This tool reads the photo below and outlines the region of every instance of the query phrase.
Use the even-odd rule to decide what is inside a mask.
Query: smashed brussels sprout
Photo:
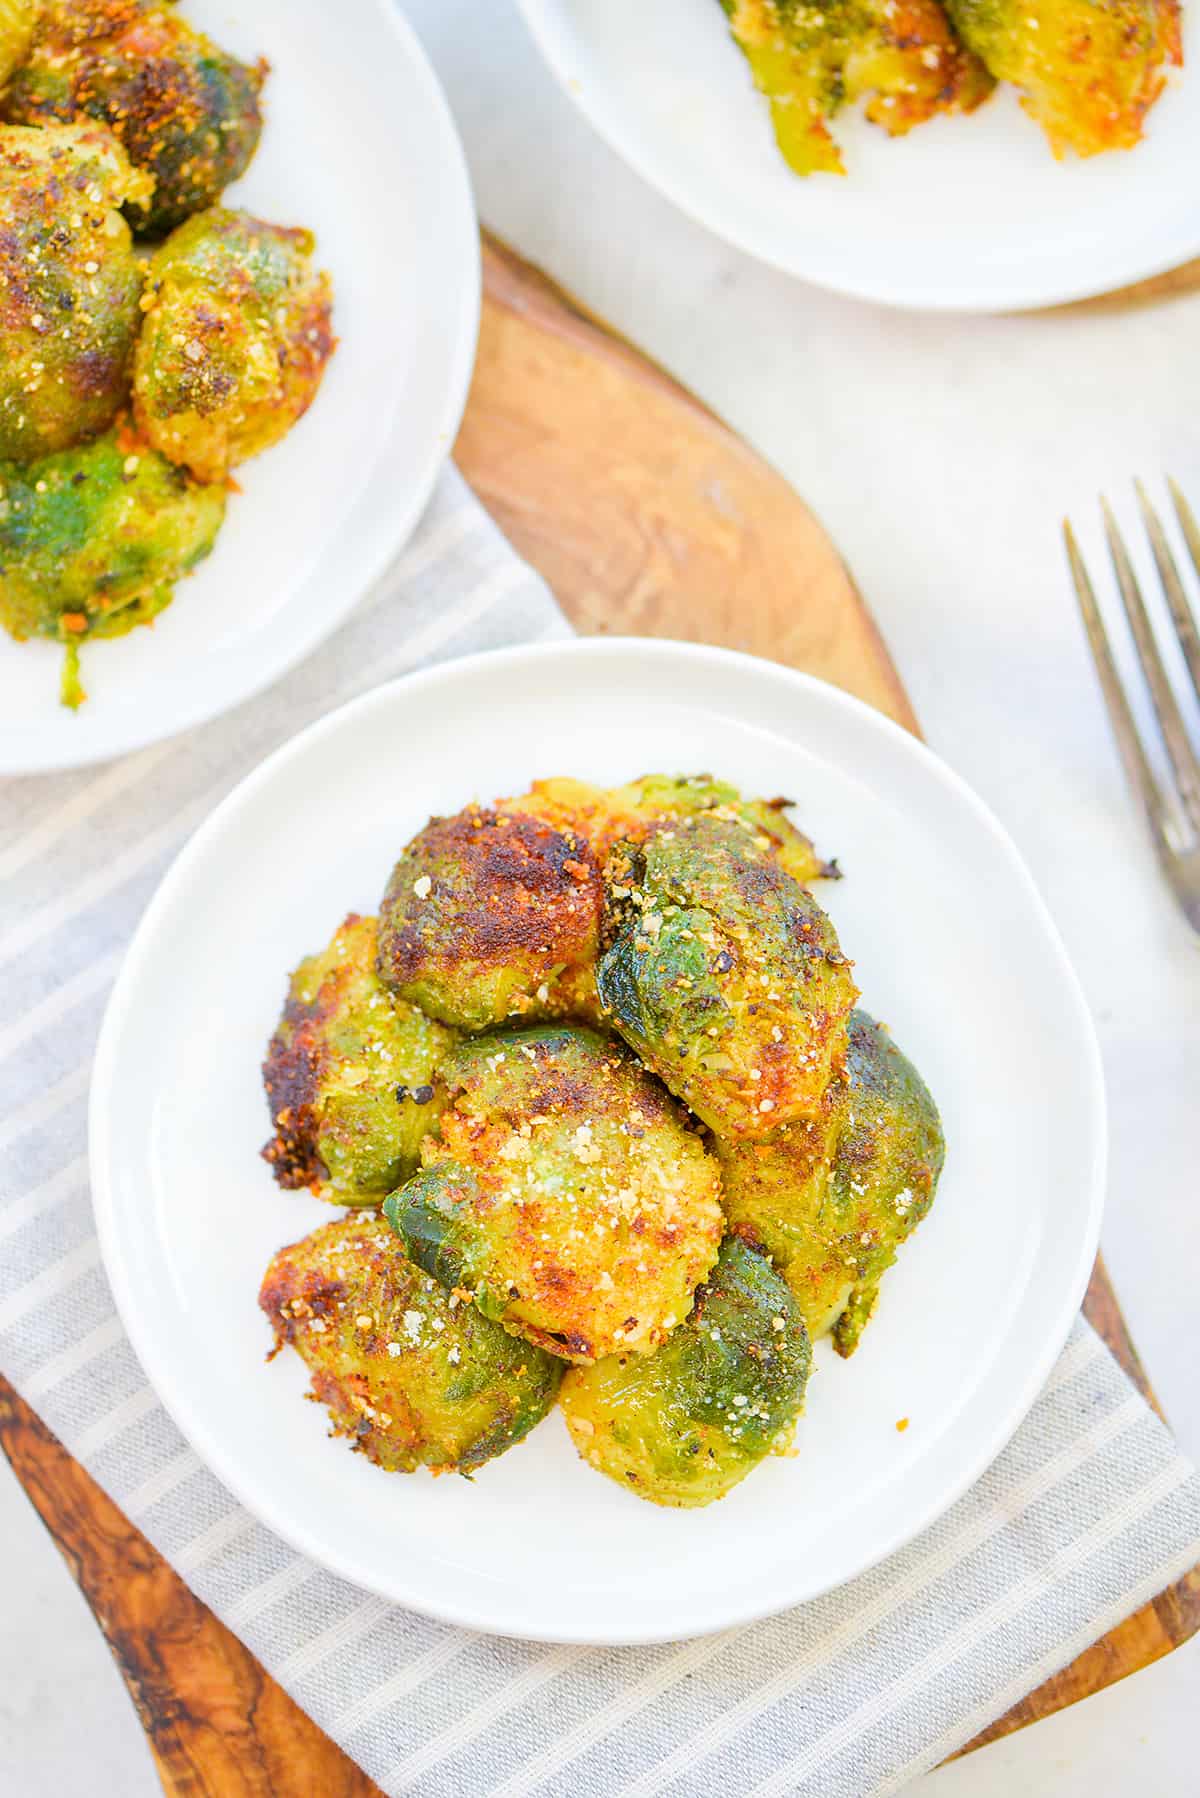
[[[518,1015],[527,1018],[594,1015],[596,1007],[594,970],[603,900],[599,871],[587,844],[572,831],[561,832],[538,819],[470,807],[450,818],[435,818],[411,840],[395,865],[380,908],[379,973],[386,984],[433,1016],[475,1032]]]
[[[543,818],[560,830],[573,830],[585,838],[602,867],[617,840],[639,841],[669,818],[707,812],[750,825],[764,850],[769,849],[781,866],[802,883],[839,874],[835,864],[821,862],[811,842],[785,817],[786,799],[744,799],[736,787],[707,775],[677,775],[651,774],[617,788],[603,789],[567,777],[535,781],[528,794],[499,802],[498,808]]]
[[[153,619],[172,600],[174,583],[211,551],[225,512],[225,489],[202,485],[152,451],[110,433],[90,443],[26,465],[0,464],[0,620],[14,638],[53,637],[69,651],[63,685],[64,702],[76,705],[83,697],[77,673],[78,647],[92,638],[116,636]]]
[[[893,1043],[887,1031],[861,1010],[851,1016],[846,1074],[830,1086],[823,1118],[790,1124],[760,1142],[715,1143],[722,1168],[725,1207],[732,1229],[770,1254],[789,1283],[814,1338],[833,1330],[835,1347],[843,1356],[852,1353],[872,1312],[881,1279],[902,1244],[930,1209],[944,1158],[944,1140],[936,1105],[916,1069]]]
[[[768,98],[779,151],[795,173],[845,172],[841,154],[825,123],[846,103],[864,99],[866,117],[896,137],[943,111],[972,111],[990,92],[993,84],[982,63],[960,44],[938,0],[722,0],[733,36],[746,57],[758,89]]]
[[[223,480],[231,469],[279,441],[312,403],[334,345],[331,320],[332,292],[329,276],[312,268],[313,234],[268,224],[243,212],[214,208],[190,219],[164,242],[150,261],[144,306],[145,319],[134,362],[134,408],[142,431],[160,452],[208,481]]]
[[[0,363],[0,459],[28,460],[70,447],[107,429],[128,394],[134,344],[140,320],[141,277],[128,228],[117,209],[123,201],[146,190],[145,178],[134,174],[115,138],[101,126],[0,127],[0,333],[5,351]]]
[[[350,1215],[320,1228],[274,1257],[262,1283],[259,1301],[273,1327],[277,1349],[289,1342],[310,1368],[313,1396],[329,1410],[334,1433],[350,1438],[354,1447],[384,1469],[409,1472],[421,1466],[469,1473],[522,1439],[553,1406],[562,1364],[519,1341],[450,1294],[410,1261],[393,1232],[379,1217]]]
[[[307,1187],[333,1203],[373,1206],[417,1169],[422,1138],[435,1127],[445,1099],[435,1073],[455,1042],[455,1033],[388,992],[375,975],[376,921],[350,914],[325,950],[302,961],[291,977],[288,999],[264,1065],[264,1079],[276,1134],[262,1151],[281,1186]]]
[[[0,0],[0,86],[7,82],[29,53],[38,11],[38,0]]]
[[[127,215],[137,235],[159,237],[218,200],[224,188],[244,172],[256,150],[262,123],[258,98],[267,72],[265,63],[245,66],[186,23],[174,9],[148,0],[42,0],[31,56],[15,76],[3,100],[6,117],[30,125],[90,118],[108,125],[123,144],[132,164],[153,180],[153,191],[129,201]]]
[[[831,922],[812,896],[757,843],[753,827],[709,813],[682,818],[637,845],[615,851],[608,865],[607,947],[598,968],[598,989],[605,1011],[647,1065],[716,1133],[733,1138],[762,1136],[780,1123],[818,1113],[827,1085],[844,1064],[847,1018],[858,994]]]
[[[589,1029],[545,1026],[481,1037],[459,1047],[442,1069],[452,1103],[440,1120],[440,1140],[426,1140],[423,1171],[385,1203],[385,1214],[402,1236],[413,1258],[448,1286],[467,1291],[484,1314],[564,1360],[589,1362],[617,1350],[651,1353],[689,1312],[695,1288],[715,1261],[723,1226],[717,1164],[668,1095],[620,1045]]]
[[[1011,82],[1021,91],[1023,108],[1042,126],[1057,157],[1072,151],[1082,156],[1134,146],[1141,138],[1144,118],[1164,88],[1167,66],[1183,63],[1178,0],[977,0],[946,0],[947,10],[961,36],[996,78]]]
[[[581,1456],[593,1467],[644,1499],[664,1506],[700,1507],[723,1497],[769,1453],[786,1451],[802,1406],[812,1356],[809,1336],[789,1289],[765,1257],[735,1237],[725,1241],[709,1281],[698,1290],[691,1315],[651,1358],[614,1355],[588,1368],[569,1370],[559,1396],[570,1434]]]

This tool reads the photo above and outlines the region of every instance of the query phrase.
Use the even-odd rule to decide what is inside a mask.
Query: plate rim
[[[446,311],[454,323],[454,345],[441,412],[429,422],[431,451],[424,472],[398,498],[393,513],[396,524],[389,543],[379,548],[360,581],[345,589],[341,604],[329,603],[303,632],[272,632],[272,641],[281,646],[277,660],[252,658],[242,680],[191,705],[179,704],[170,720],[141,729],[134,714],[112,701],[116,725],[110,742],[74,753],[64,732],[62,752],[21,757],[0,749],[0,778],[62,773],[107,763],[209,723],[274,686],[326,640],[341,625],[400,554],[411,537],[451,456],[467,402],[477,354],[482,308],[482,251],[474,192],[464,146],[444,88],[412,24],[394,0],[370,0],[376,15],[393,33],[426,94],[457,193],[455,204],[463,228],[461,290]]]
[[[928,312],[964,316],[1032,312],[1118,294],[1122,289],[1166,274],[1200,255],[1200,213],[1192,233],[1170,251],[1116,272],[1111,280],[1068,280],[1048,289],[1014,283],[1001,295],[989,294],[983,284],[975,293],[949,295],[935,287],[912,283],[901,296],[875,281],[812,271],[801,260],[773,250],[750,231],[742,231],[724,221],[718,223],[690,198],[690,191],[657,166],[652,156],[642,154],[621,124],[620,116],[592,100],[592,89],[573,76],[559,42],[555,17],[562,0],[515,0],[530,37],[560,87],[598,136],[642,181],[718,241],[727,243],[759,262],[827,292],[905,312]]]
[[[250,1515],[310,1560],[359,1588],[439,1621],[487,1634],[554,1644],[610,1647],[658,1644],[700,1637],[757,1622],[838,1589],[889,1558],[935,1524],[983,1475],[1012,1439],[1035,1402],[1074,1326],[1098,1250],[1107,1181],[1108,1122],[1102,1060],[1091,1011],[1056,924],[1009,832],[971,785],[922,740],[874,707],[817,676],[741,651],[665,638],[606,636],[521,645],[483,651],[410,672],[357,696],[304,727],[253,767],[211,811],[174,858],[142,913],[107,1001],[94,1057],[88,1102],[88,1154],[92,1204],[104,1267],[121,1321],[148,1381],[171,1419],[201,1460]],[[944,1482],[918,1522],[894,1529],[830,1581],[818,1577],[788,1588],[779,1599],[726,1605],[719,1616],[590,1632],[522,1623],[404,1589],[386,1568],[373,1577],[339,1547],[313,1539],[305,1524],[273,1513],[203,1422],[192,1416],[187,1395],[155,1361],[154,1333],[144,1328],[119,1242],[108,1098],[116,1079],[121,1034],[137,993],[139,963],[153,948],[162,919],[231,818],[290,762],[359,715],[394,704],[399,693],[451,683],[480,669],[564,660],[602,659],[615,653],[715,667],[746,667],[818,694],[881,731],[966,804],[1000,849],[1031,905],[1072,1007],[1085,1060],[1081,1072],[1091,1124],[1086,1218],[1069,1283],[1064,1281],[1054,1318],[1020,1385],[952,1481]]]

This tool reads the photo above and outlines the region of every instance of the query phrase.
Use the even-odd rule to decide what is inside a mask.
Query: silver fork
[[[1126,547],[1107,501],[1101,500],[1107,539],[1129,626],[1174,778],[1174,791],[1168,795],[1154,772],[1117,671],[1107,632],[1069,520],[1064,522],[1064,536],[1078,603],[1117,742],[1131,783],[1146,813],[1158,858],[1172,890],[1194,930],[1200,933],[1200,765],[1164,663]],[[1200,698],[1200,636],[1179,572],[1162,526],[1140,483],[1136,483],[1137,497],[1183,659],[1195,691]],[[1200,576],[1200,526],[1175,481],[1168,481],[1173,504],[1192,563]]]

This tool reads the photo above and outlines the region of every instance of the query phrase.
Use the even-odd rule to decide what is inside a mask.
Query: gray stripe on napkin
[[[480,1636],[398,1610],[308,1563],[244,1512],[191,1451],[156,1401],[116,1318],[99,1259],[86,1177],[86,1094],[90,1062],[107,994],[143,907],[186,837],[248,770],[308,722],[389,677],[464,652],[562,636],[568,629],[540,580],[517,559],[455,473],[447,474],[410,547],[334,638],[270,692],[206,727],[93,771],[9,781],[0,796],[0,976],[6,998],[0,1038],[0,1367],[124,1510],[290,1693],[390,1793],[429,1798],[647,1798],[719,1788],[725,1798],[863,1798],[894,1791],[962,1743],[1110,1626],[1200,1559],[1200,1481],[1087,1325],[1079,1321],[1048,1385],[1013,1442],[977,1486],[915,1543],[841,1590],[775,1619],[692,1642],[629,1650],[551,1647]]]

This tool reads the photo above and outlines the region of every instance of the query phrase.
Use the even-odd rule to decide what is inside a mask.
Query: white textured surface
[[[1192,381],[1200,296],[1135,314],[960,321],[891,314],[826,296],[751,264],[676,215],[594,139],[546,74],[507,7],[468,7],[463,0],[413,0],[408,9],[442,76],[467,145],[483,217],[686,380],[786,473],[819,513],[849,561],[889,642],[930,739],[992,803],[1018,840],[1066,937],[1097,1016],[1110,1086],[1113,1162],[1104,1248],[1129,1319],[1184,1448],[1200,1456],[1200,1318],[1193,1302],[1200,1238],[1194,1171],[1200,1159],[1200,1119],[1193,1098],[1200,1059],[1200,952],[1160,887],[1116,764],[1062,569],[1057,520],[1070,509],[1098,557],[1093,495],[1103,485],[1124,501],[1129,475],[1170,469],[1200,498],[1200,426]],[[137,1798],[158,1788],[103,1646],[23,1499],[5,1474],[0,1493],[6,1596],[0,1628],[0,1790],[34,1798],[81,1782]],[[1194,1706],[1200,1651],[1195,1645],[1111,1692],[926,1781],[935,1798],[1085,1798],[1138,1791],[1185,1792],[1194,1773]],[[70,1689],[69,1711],[46,1699]]]

